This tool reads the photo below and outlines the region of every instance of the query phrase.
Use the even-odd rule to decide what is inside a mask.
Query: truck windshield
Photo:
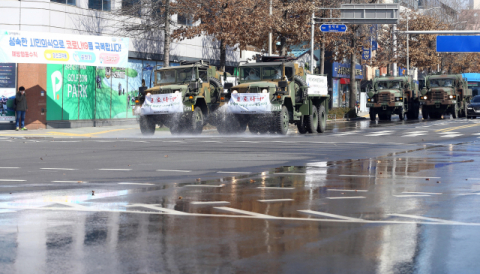
[[[174,83],[175,81],[175,71],[173,70],[160,70],[162,71],[157,71],[156,78],[156,80],[157,84],[170,83]]]
[[[277,66],[254,67],[240,67],[240,79],[243,80],[280,80],[282,76],[282,66],[281,65]],[[290,80],[292,77],[293,69],[290,67],[285,67],[285,71],[286,77]]]
[[[177,82],[184,82],[195,81],[196,79],[196,77],[195,68],[191,68],[178,69],[177,72]]]
[[[381,90],[382,89],[397,89],[402,87],[402,82],[400,81],[381,81],[383,82],[378,82],[377,87],[377,89]]]
[[[430,87],[453,87],[454,83],[454,79],[433,79],[429,80]]]

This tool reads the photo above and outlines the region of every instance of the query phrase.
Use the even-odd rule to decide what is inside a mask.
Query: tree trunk
[[[286,37],[282,36],[281,39],[281,54],[279,55],[283,56],[287,56],[287,52]]]
[[[321,46],[320,57],[320,74],[324,74],[324,70],[325,54],[325,42],[322,38]],[[323,34],[322,35],[323,37]]]
[[[226,62],[226,46],[223,40],[220,40],[220,70],[224,72],[225,72]]]
[[[170,0],[166,0],[165,3],[165,17],[164,15],[165,20],[164,41],[164,67],[169,67],[170,51],[171,38],[170,27]]]
[[[354,110],[356,103],[356,83],[355,78],[356,72],[355,68],[356,62],[355,63],[356,56],[355,52],[356,46],[356,40],[355,37],[352,41],[353,49],[353,54],[352,52],[351,57],[350,66],[351,64],[350,73],[350,90],[349,107]]]

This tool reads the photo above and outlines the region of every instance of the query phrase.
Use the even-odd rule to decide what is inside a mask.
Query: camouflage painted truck
[[[296,63],[288,59],[278,60],[273,58],[269,60],[264,57],[262,62],[243,64],[238,67],[238,86],[226,85],[227,93],[222,94],[221,99],[225,109],[224,118],[219,121],[217,128],[220,133],[235,133],[244,132],[248,124],[249,132],[255,134],[275,133],[283,135],[287,134],[290,123],[296,124],[299,132],[303,133],[325,132],[329,97],[327,83],[327,77],[310,74]]]
[[[471,99],[472,95],[471,89],[468,89],[468,85],[467,80],[462,77],[462,74],[452,74],[450,75],[436,75],[426,76],[425,82],[426,86],[421,91],[420,102],[422,106],[422,115],[424,119],[430,118],[435,119],[440,119],[445,114],[450,114],[452,118],[465,117],[467,113],[467,106]]]
[[[219,107],[220,100],[220,95],[224,89],[221,80],[223,72],[218,72],[214,66],[210,66],[203,62],[187,64],[183,63],[179,66],[163,68],[154,71],[154,87],[148,89],[140,88],[139,96],[136,99],[135,114],[139,115],[140,128],[143,135],[154,135],[156,125],[160,126],[164,125],[169,128],[172,134],[178,134],[182,133],[197,134],[201,133],[205,124],[209,121],[212,113]]]
[[[400,121],[404,119],[406,113],[408,119],[418,119],[419,115],[419,109],[420,105],[418,84],[413,81],[411,77],[405,76],[401,76],[399,77],[385,77],[375,78],[373,81],[373,88],[368,92],[367,107],[369,107],[370,120],[375,122],[378,113],[379,120],[391,120],[391,114],[399,114]]]

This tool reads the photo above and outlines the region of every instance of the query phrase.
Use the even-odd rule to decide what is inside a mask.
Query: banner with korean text
[[[170,93],[168,94],[161,94],[147,95],[144,103],[141,109],[141,115],[160,114],[183,113],[183,108],[182,97],[180,93]]]
[[[237,114],[248,113],[252,114],[259,113],[267,113],[272,111],[274,106],[270,103],[269,94],[265,93],[232,93],[230,100],[228,103],[228,109],[227,107],[228,112]]]
[[[129,38],[125,38],[101,36],[92,36],[51,33],[0,30],[0,63],[28,63],[61,64],[98,66],[127,67],[128,61]]]

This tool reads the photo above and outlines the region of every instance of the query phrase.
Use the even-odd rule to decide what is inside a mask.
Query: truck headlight
[[[424,100],[427,100],[427,96],[421,96],[420,98]]]
[[[471,106],[467,106],[467,109],[472,110],[473,108]]]
[[[367,102],[374,103],[374,99],[373,98],[369,98],[368,97]]]
[[[403,101],[403,97],[395,97],[395,101],[399,102],[397,101]]]
[[[238,91],[237,90],[233,90],[232,93],[238,93]]]
[[[268,90],[266,89],[262,89],[262,93],[268,93]]]
[[[180,92],[181,91],[177,90],[173,92],[176,94],[179,94]]]
[[[455,97],[453,95],[449,95],[449,98],[452,99]]]

